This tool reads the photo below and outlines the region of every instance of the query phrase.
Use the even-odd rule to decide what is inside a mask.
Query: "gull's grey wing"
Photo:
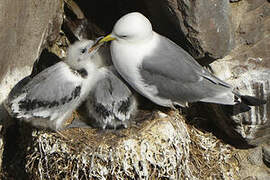
[[[36,117],[43,118],[49,118],[53,116],[61,115],[61,113],[65,113],[72,105],[72,103],[78,99],[81,92],[81,82],[79,78],[76,78],[67,65],[62,62],[60,62],[46,69],[34,77],[26,84],[22,87],[19,86],[15,86],[8,98],[8,104],[11,114],[18,118],[32,118]]]
[[[184,83],[188,83],[200,81],[204,78],[208,79],[214,83],[222,85],[227,87],[231,87],[230,85],[223,81],[219,79],[203,68],[195,59],[179,46],[167,38],[163,36],[158,35],[159,39],[158,45],[154,51],[149,57],[145,57],[144,63],[147,63],[147,66],[151,66],[151,69],[157,73],[165,76],[171,79],[176,79]]]
[[[227,92],[231,92],[232,87],[228,84],[219,79],[206,70],[200,65],[186,52],[182,48],[178,46],[168,39],[162,36],[159,36],[160,38],[159,44],[152,54],[149,56],[145,56],[140,67],[139,67],[142,78],[145,84],[152,85],[156,86],[158,90],[158,95],[174,101],[178,102],[183,105],[187,102],[204,101],[208,102],[212,102],[221,101],[219,98],[215,99],[210,97],[216,97]],[[225,104],[230,103],[232,98],[228,96],[228,99],[223,101]]]
[[[103,78],[97,83],[95,87],[90,93],[87,103],[89,114],[91,116],[94,118],[97,124],[93,126],[105,128],[107,127],[112,128],[116,128],[122,125],[126,126],[127,121],[129,120],[136,110],[136,102],[133,93],[128,86],[115,70],[113,66],[110,66],[106,71]]]

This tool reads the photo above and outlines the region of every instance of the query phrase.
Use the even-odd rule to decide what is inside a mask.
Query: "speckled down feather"
[[[85,99],[93,85],[98,80],[98,76],[94,76],[97,68],[95,64],[95,53],[99,47],[98,47],[92,52],[88,52],[88,49],[91,48],[94,43],[93,41],[83,40],[71,45],[68,51],[68,56],[64,62],[60,62],[44,70],[32,78],[31,76],[25,78],[14,87],[10,93],[5,103],[5,106],[11,116],[22,120],[26,122],[30,122],[33,126],[49,128],[55,130],[64,128],[63,125],[65,121],[70,117],[72,113],[81,103]]]
[[[88,97],[86,101],[86,109],[87,107],[89,117],[93,119],[92,125],[96,127],[103,128],[101,129],[110,128],[115,129],[121,127],[127,127],[130,122],[135,115],[137,110],[137,102],[136,98],[134,94],[130,88],[119,75],[112,65],[109,67],[103,67],[100,71],[101,76],[103,77],[95,86],[90,92]]]

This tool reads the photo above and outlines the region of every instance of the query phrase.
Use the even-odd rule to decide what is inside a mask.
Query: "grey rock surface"
[[[63,0],[52,0],[48,1],[44,0],[37,1],[33,0],[26,1],[18,0],[2,0],[0,3],[0,120],[1,124],[0,127],[2,128],[3,123],[7,121],[7,115],[1,103],[4,101],[12,87],[21,79],[30,74],[34,62],[38,57],[42,50],[45,46],[52,43],[57,37],[61,28],[63,11]],[[2,130],[0,133],[0,159],[2,159],[3,146],[4,144]]]
[[[66,15],[64,18],[64,26],[71,32],[73,32],[69,34],[73,36],[68,38],[72,41],[78,40],[85,39],[94,39],[103,35],[104,37],[104,32],[95,24],[87,19],[84,14],[80,8],[74,1],[67,0],[65,1],[67,5],[67,6],[70,11],[68,11],[67,10]]]
[[[196,58],[209,58],[216,59],[224,57],[232,49],[234,45],[233,28],[231,24],[231,8],[228,0],[197,1],[182,0],[156,1],[147,1],[147,2],[154,26],[162,28],[161,33],[172,38],[176,42],[181,45],[191,53]]]
[[[236,38],[238,45],[243,44],[248,45],[250,46],[255,44],[269,34],[269,30],[270,26],[269,21],[270,11],[269,4],[270,3],[265,0],[260,0],[256,1],[245,1],[238,5],[240,8],[242,5],[242,8],[245,12],[241,19],[238,27],[236,27]]]
[[[231,84],[242,94],[255,96],[262,99],[269,100],[270,92],[270,57],[269,49],[270,45],[269,33],[270,11],[270,4],[266,1],[241,1],[233,11],[235,30],[236,28],[236,48],[227,56],[212,63],[211,68],[217,76]],[[268,140],[270,133],[270,124],[269,101],[267,104],[255,107],[251,107],[250,111],[231,116],[224,107],[213,105],[216,116],[215,120],[219,127],[225,131],[231,138],[242,139],[251,145],[258,145]],[[244,13],[241,16],[238,12]],[[233,109],[235,112],[237,109]]]
[[[33,0],[27,1],[15,0],[13,1],[5,0],[1,1],[0,12],[1,12],[0,21],[0,86],[1,90],[0,94],[0,103],[3,101],[12,86],[18,81],[30,73],[34,60],[37,59],[41,51],[46,43],[51,43],[58,35],[62,24],[63,2],[58,0],[48,1],[43,0],[38,2]]]
[[[262,153],[262,148],[260,147],[256,148],[253,148],[255,149],[251,150],[247,157],[247,159],[251,165],[255,165],[260,166],[263,164]]]
[[[242,150],[238,152],[237,157],[240,163],[241,169],[240,167],[240,172],[239,172],[241,179],[254,180],[252,179],[259,180],[265,180],[269,179],[270,175],[270,171],[262,162],[262,148],[260,147],[256,147],[258,148],[254,148],[247,150]]]
[[[270,168],[270,144],[264,144],[262,147],[263,162],[264,162],[266,166]]]

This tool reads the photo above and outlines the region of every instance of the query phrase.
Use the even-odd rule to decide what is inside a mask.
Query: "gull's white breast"
[[[136,43],[132,42],[128,42],[123,40],[117,40],[113,41],[110,47],[111,49],[112,60],[115,67],[122,77],[137,91],[154,102],[161,105],[167,106],[171,106],[172,102],[168,99],[166,99],[156,96],[158,94],[158,90],[156,86],[146,84],[142,78],[139,72],[139,68],[144,60],[144,57],[151,56],[151,54],[155,53],[154,51],[158,44],[160,39],[154,31],[152,38],[145,41]]]

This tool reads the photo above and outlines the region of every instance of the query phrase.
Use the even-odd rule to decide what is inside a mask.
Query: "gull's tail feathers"
[[[253,96],[242,95],[240,96],[242,103],[243,103],[250,106],[259,106],[267,103],[267,101],[262,99],[257,98]]]

